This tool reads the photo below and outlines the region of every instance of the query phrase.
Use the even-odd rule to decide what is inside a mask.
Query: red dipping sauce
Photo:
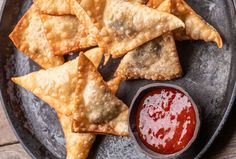
[[[156,152],[162,154],[172,154],[180,151],[185,148],[193,137],[196,127],[196,122],[197,122],[195,109],[188,96],[187,97],[184,93],[177,89],[168,87],[160,87],[156,88],[145,95],[140,101],[138,110],[136,116],[136,123],[137,131],[141,140],[147,147]]]

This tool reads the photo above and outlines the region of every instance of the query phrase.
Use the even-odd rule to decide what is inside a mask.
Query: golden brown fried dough
[[[34,3],[41,13],[43,13],[53,15],[70,15],[71,13],[70,4],[70,0],[34,0]]]
[[[174,39],[172,34],[168,33],[159,38],[153,40],[126,54],[122,60],[114,76],[120,77],[124,79],[136,79],[140,78],[156,80],[169,80],[178,77],[182,76],[182,69],[179,60]],[[158,6],[158,11],[170,12],[171,6],[171,0],[166,0]]]
[[[99,36],[98,35],[99,30],[98,29],[96,26],[95,20],[91,17],[96,15],[93,14],[97,14],[99,13],[95,12],[97,7],[93,6],[92,0],[91,4],[92,3],[90,7],[90,3],[88,0],[88,3],[84,4],[82,8],[81,4],[83,4],[83,1],[80,2],[76,0],[71,0],[70,4],[71,8],[71,12],[75,15],[76,15],[79,21],[87,31],[89,34],[89,35],[94,37],[94,39],[96,39],[95,37]],[[92,11],[91,14],[89,9],[87,12],[86,12],[84,8],[85,6]],[[96,0],[95,3],[96,1],[99,5],[102,1],[99,1],[99,4]]]
[[[73,120],[70,118],[66,116],[59,113],[58,114],[59,120],[61,124],[63,130],[66,143],[66,153],[67,151],[66,159],[86,159],[88,155],[94,141],[96,136],[94,134],[84,133],[73,133],[71,129],[71,127]]]
[[[80,0],[82,1],[71,0],[70,5],[71,13],[75,14],[78,18],[81,23],[87,29],[89,33],[95,37],[98,36],[98,42],[99,46],[105,50],[105,64],[109,58],[108,54],[112,54],[113,57],[119,57],[123,55],[129,51],[141,45],[146,42],[167,32],[175,29],[181,27],[185,27],[181,20],[170,14],[157,11],[136,3],[135,4],[121,0],[103,0],[99,1],[95,0]]]
[[[77,34],[77,36],[75,37],[83,37],[84,38],[80,41],[80,45],[81,44],[85,47],[92,45],[97,44],[96,39],[96,37],[98,33],[98,31],[90,16],[85,11],[81,6],[80,3],[84,3],[80,0],[50,0],[46,1],[42,0],[34,0],[35,3],[40,11],[43,13],[56,16],[61,15],[67,15],[69,16],[76,15],[78,19],[77,20],[78,25],[82,25],[75,29],[78,31],[84,33],[82,34]],[[76,40],[72,48],[78,44],[78,42],[77,38],[76,39]],[[57,29],[56,33],[61,35],[62,33]],[[60,26],[64,26],[69,24],[61,23],[60,24]],[[95,10],[94,5],[92,9],[93,11]],[[60,18],[60,22],[63,19],[64,18]],[[57,45],[52,42],[52,45]],[[66,44],[70,43],[69,42],[68,40]],[[75,31],[76,30],[74,29],[71,31]],[[85,37],[88,36],[87,40]],[[67,17],[67,21],[69,20]],[[53,23],[51,22],[51,24],[55,24]],[[74,23],[75,25],[75,20]],[[55,36],[51,37],[52,38]]]
[[[11,79],[16,83],[29,91],[33,93],[44,101],[46,102],[58,112],[69,116],[76,108],[75,96],[75,91],[77,83],[78,70],[78,59],[76,59],[68,62],[58,67],[53,68],[45,70],[40,70],[21,77],[16,77]]]
[[[30,58],[40,65],[42,67],[46,69],[49,68],[53,67],[58,66],[64,63],[64,59],[63,56],[55,56],[51,51],[49,48],[47,41],[44,35],[43,26],[38,13],[34,5],[33,5],[26,13],[21,19],[16,26],[13,31],[9,36],[17,48]]]
[[[82,1],[71,0],[71,9],[74,14],[79,18],[81,23],[86,27],[90,34],[98,38],[96,38],[98,42],[98,39],[99,30],[102,26],[102,20],[104,8],[105,8],[106,0],[80,0]],[[104,52],[105,59],[104,60],[104,65],[108,62],[110,58],[110,54],[108,52]]]
[[[160,4],[164,2],[166,0],[148,0],[147,4],[146,5],[151,8],[157,8],[161,5]]]
[[[79,21],[77,17],[72,15],[62,16],[55,16],[43,14],[40,15],[41,19],[43,23],[44,29],[45,34],[51,49],[55,55],[62,55],[77,51],[86,48],[92,47],[97,45],[95,38],[88,33],[86,28]]]
[[[171,0],[172,4],[171,14],[172,13],[173,14],[182,20],[185,24],[185,28],[178,28],[178,29],[174,31],[174,35],[175,39],[180,40],[203,40],[209,42],[209,41],[214,42],[216,42],[219,48],[221,48],[223,44],[222,40],[219,33],[217,31],[214,27],[209,24],[200,16],[183,0]],[[147,6],[154,8],[156,8],[165,0],[149,0],[147,4]]]
[[[117,91],[121,82],[122,82],[122,79],[120,77],[116,77],[107,82],[108,86],[113,94],[116,94]]]
[[[125,54],[129,51],[134,49],[148,41],[149,41],[163,34],[180,27],[184,27],[183,22],[174,16],[170,14],[162,12],[152,9],[140,4],[127,2],[120,0],[107,0],[105,9],[103,15],[102,23],[103,27],[100,32],[99,37],[98,43],[100,47],[104,48],[106,52],[110,53],[115,58],[119,57]]]
[[[171,13],[172,7],[172,0],[164,0],[162,3],[157,6],[154,6],[153,8],[163,12],[166,12]]]
[[[79,4],[85,11],[89,16],[98,28],[100,28],[102,24],[101,23],[104,15],[103,14],[106,6],[107,0],[85,0],[75,1],[76,0],[72,1],[75,2],[79,3]]]
[[[87,58],[93,63],[96,68],[98,67],[102,59],[104,53],[103,53],[102,49],[97,47],[98,48],[94,48],[89,50],[84,53]]]
[[[222,48],[222,40],[219,34],[214,27],[209,24],[205,21],[204,21],[202,17],[201,17],[183,0],[173,0],[172,3],[173,7],[172,9],[172,13],[177,16],[184,21],[186,26],[185,29],[186,30],[176,30],[174,33],[176,39],[179,40],[186,40],[190,39],[199,40],[203,40],[209,42],[209,41],[217,43],[218,47],[221,48]]]
[[[76,120],[74,120],[73,125],[73,131],[76,132],[80,132],[97,134],[106,135],[125,136],[129,136],[128,127],[128,109],[123,111],[117,116],[117,117],[109,121],[105,119],[104,120],[105,124],[103,124],[99,123],[100,119],[97,120],[99,120],[98,122],[90,121],[85,121],[88,119],[83,119],[79,122]],[[115,114],[111,114],[112,117]],[[108,118],[109,114],[106,118]]]
[[[75,92],[77,85],[78,80],[78,76],[79,58],[76,59],[68,62],[61,66],[45,70],[40,70],[21,77],[12,78],[13,81],[28,90],[32,92],[46,102],[51,106],[58,112],[69,116],[75,109],[74,107],[76,106],[75,101],[75,96],[76,98]]]
[[[112,93],[106,83],[93,65],[91,65],[89,60],[88,60],[82,56],[79,60],[79,63],[83,63],[83,65],[81,64],[79,68],[78,75],[79,73],[78,81],[78,85],[76,89],[76,93],[75,94],[79,96],[76,97],[78,106],[76,115],[74,112],[74,119],[73,130],[76,132],[91,132],[101,134],[110,134],[123,136],[128,135],[128,122],[127,124],[128,113],[127,115],[128,110],[127,106],[121,101],[116,98]]]
[[[144,4],[146,4],[148,0],[127,0],[130,2]]]
[[[141,78],[155,80],[168,80],[179,77],[182,75],[182,70],[176,48],[174,40],[172,35],[167,34],[155,39],[130,52],[126,55],[125,55],[116,71],[115,76],[120,77],[123,79],[136,79]]]
[[[32,92],[37,96],[46,102],[58,112],[74,119],[73,129],[77,132],[90,132],[106,134],[123,135],[128,135],[128,127],[127,118],[129,117],[124,115],[128,109],[126,105],[112,94],[105,81],[103,81],[102,77],[91,62],[81,53],[79,57],[72,61],[68,62],[61,66],[46,70],[42,70],[34,72],[22,77],[12,78],[13,81],[28,90]]]
[[[76,133],[72,132],[72,128],[73,120],[70,118],[62,114],[58,113],[58,115],[64,134],[66,142],[67,158],[68,159],[83,159],[87,158],[89,151],[95,139],[95,135],[94,134],[84,133]],[[114,95],[115,94],[119,86],[120,82],[121,81],[119,77],[113,79],[108,82],[108,86]],[[91,50],[86,52],[85,54],[87,57],[91,57],[92,55],[92,58],[88,58],[94,63],[98,62],[97,61],[94,57],[95,50],[99,50],[99,48],[94,48],[96,49],[91,49]],[[94,61],[92,60],[90,59],[94,59]]]
[[[183,22],[174,16],[170,14],[157,11],[149,8],[143,5],[136,3],[132,3],[121,0],[104,0],[100,1],[90,0],[81,0],[81,2],[79,3],[75,1],[73,6],[79,6],[83,8],[86,13],[90,16],[91,20],[100,31],[98,37],[98,42],[99,46],[105,50],[107,59],[110,56],[106,54],[111,54],[115,58],[119,57],[125,54],[129,51],[156,37],[160,36],[165,33],[180,27],[184,27]],[[77,9],[74,9],[74,11],[78,17],[81,14],[77,13]],[[93,32],[97,33],[96,31]]]

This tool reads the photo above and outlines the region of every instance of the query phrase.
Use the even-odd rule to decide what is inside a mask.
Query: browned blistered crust
[[[58,66],[64,63],[64,59],[63,56],[55,56],[51,51],[49,48],[47,41],[44,35],[44,32],[41,20],[37,11],[37,10],[34,5],[33,5],[20,20],[12,32],[9,36],[10,38],[18,49],[45,69],[53,67]]]

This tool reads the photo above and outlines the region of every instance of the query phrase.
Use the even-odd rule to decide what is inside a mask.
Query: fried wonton
[[[107,82],[108,86],[113,94],[117,94],[116,93],[122,80],[120,77],[116,77]]]
[[[84,53],[89,60],[93,63],[96,68],[98,67],[102,59],[104,53],[103,53],[102,49],[97,47],[98,48],[94,48],[89,50]]]
[[[53,67],[58,66],[64,63],[64,59],[63,56],[55,56],[51,51],[49,48],[47,41],[44,35],[44,32],[42,23],[40,19],[40,17],[34,5],[31,6],[31,7],[21,19],[16,26],[12,32],[9,36],[17,48],[30,58],[40,65],[41,67],[46,69],[49,68]]]
[[[164,0],[162,3],[157,6],[151,7],[153,8],[163,12],[166,12],[171,13],[172,7],[172,0]]]
[[[124,79],[136,79],[140,78],[156,80],[168,80],[182,76],[182,68],[179,59],[174,39],[172,33],[168,33],[147,43],[130,52],[125,55],[116,71],[115,76]],[[158,11],[170,12],[171,6],[171,0],[166,0],[157,7]]]
[[[35,5],[36,5],[40,12],[43,13],[53,15],[70,15],[71,13],[70,4],[70,0],[33,0]]]
[[[71,127],[73,120],[70,118],[66,116],[59,113],[58,114],[59,120],[61,124],[63,130],[66,143],[66,150],[67,156],[66,154],[66,159],[86,159],[88,155],[94,141],[96,136],[94,134],[84,133],[73,133]]]
[[[122,0],[104,0],[100,1],[90,0],[82,0],[79,4],[86,12],[88,14],[95,25],[100,31],[98,37],[98,45],[102,48],[104,48],[105,52],[111,54],[114,58],[119,57],[125,54],[129,51],[167,32],[175,29],[180,27],[184,27],[183,22],[174,16],[170,14],[157,11],[143,5],[137,3],[133,3]],[[78,12],[76,15],[79,16]]]
[[[62,55],[77,51],[86,48],[87,48],[98,45],[95,39],[97,37],[90,36],[90,34],[86,31],[88,31],[79,21],[77,17],[72,15],[62,16],[55,16],[43,14],[40,15],[41,19],[43,23],[44,29],[45,34],[48,41],[48,43],[51,49],[55,55]]]
[[[119,57],[125,54],[129,51],[134,49],[148,41],[149,41],[166,33],[177,28],[184,27],[184,25],[182,21],[174,16],[170,14],[158,11],[137,3],[132,3],[120,0],[107,0],[103,15],[102,24],[103,27],[100,32],[99,37],[98,43],[100,47],[104,48],[106,52],[110,53],[115,58]]]
[[[199,40],[209,41],[217,43],[218,47],[221,48],[222,48],[222,40],[219,33],[218,33],[216,29],[205,21],[204,22],[203,18],[198,15],[184,0],[173,0],[172,3],[173,7],[172,9],[172,13],[177,16],[184,21],[186,26],[185,30],[181,30],[181,29],[174,32],[175,38],[179,40],[186,40],[190,39]]]
[[[120,77],[123,79],[133,79],[142,78],[154,80],[168,80],[179,77],[182,75],[182,70],[176,48],[174,40],[172,35],[167,34],[163,36],[162,36],[151,41],[132,51],[125,55],[116,71],[115,76]]]
[[[209,42],[209,41],[214,42],[218,45],[219,48],[222,48],[223,43],[219,33],[217,31],[214,27],[209,24],[200,16],[183,0],[172,0],[172,8],[171,13],[173,14],[185,22],[185,30],[184,28],[180,28],[174,31],[174,33],[175,39],[180,40],[192,40],[190,39],[197,40],[203,40]],[[160,3],[164,1],[165,0],[148,0],[150,1],[146,4],[150,7],[157,7]]]
[[[79,105],[78,106],[76,116],[73,125],[73,130],[76,132],[92,132],[102,134],[108,134],[119,135],[123,136],[128,135],[128,125],[127,121],[128,115],[128,109],[126,105],[115,97],[110,90],[107,84],[103,80],[100,74],[96,70],[94,66],[90,64],[89,60],[87,60],[84,58],[79,59],[85,64],[80,65],[78,73],[79,75],[78,79],[79,83],[76,89],[76,93],[75,94],[79,95],[76,98]],[[83,94],[80,93],[83,92]]]
[[[166,0],[148,0],[147,4],[146,5],[151,8],[157,8],[161,5],[160,4],[164,2]],[[172,1],[173,0],[171,0],[171,1]]]
[[[130,2],[137,3],[144,4],[148,2],[148,0],[127,0]]]
[[[42,70],[20,77],[12,78],[13,81],[28,90],[32,92],[37,96],[46,102],[58,112],[74,119],[73,128],[75,132],[90,132],[106,134],[123,135],[128,135],[127,111],[128,109],[126,105],[116,97],[112,93],[94,65],[81,53],[79,57],[74,60],[68,62],[61,66],[46,70]]]
[[[71,0],[71,9],[73,13],[74,14],[76,15],[81,23],[88,31],[90,35],[94,37],[98,37],[99,32],[99,28],[101,28],[100,22],[102,18],[105,5],[101,5],[106,3],[106,0],[99,0],[101,1],[93,0],[81,0],[79,1],[75,0]],[[104,66],[109,60],[110,56],[111,55],[106,52],[104,52],[105,59],[104,60]],[[98,42],[98,38],[96,38],[97,40]]]
[[[59,21],[55,22],[55,18],[50,24],[49,27],[49,31],[51,31],[50,29],[53,24],[54,27],[59,24],[60,27],[65,27],[71,23],[72,23],[70,28],[69,26],[69,30],[62,30],[68,32],[66,33],[78,31],[76,35],[72,35],[70,34],[73,39],[72,42],[63,39],[63,41],[58,42],[64,44],[66,41],[66,44],[70,43],[73,47],[72,48],[76,46],[78,44],[81,44],[86,47],[92,45],[97,44],[95,37],[97,36],[98,32],[98,31],[93,22],[91,18],[88,14],[90,12],[85,12],[85,10],[81,7],[80,3],[84,4],[82,0],[47,0],[49,1],[41,0],[34,0],[35,3],[38,8],[41,12],[42,13],[55,16],[64,15],[60,19],[58,16]],[[50,36],[49,40],[53,40],[54,37],[58,35],[60,36],[60,37],[65,35],[61,31],[60,33],[60,29],[58,29],[53,32],[52,32],[54,36]],[[78,19],[71,21],[72,18],[68,18],[69,17],[73,17],[73,15],[76,15]],[[83,37],[80,43],[77,41],[79,37]],[[98,7],[93,6],[92,10],[94,11]],[[76,23],[78,23],[78,28],[74,28],[75,24]],[[66,20],[64,18],[65,15],[68,15]],[[90,2],[89,2],[85,4],[89,6]],[[52,46],[54,44],[55,40],[52,42]],[[84,37],[89,36],[87,39]],[[62,21],[64,20],[67,22]],[[90,3],[93,4],[93,2]],[[81,33],[83,34],[78,34]]]
[[[75,0],[71,0],[70,4],[71,8],[71,12],[75,15],[76,15],[80,23],[84,25],[82,26],[86,29],[90,36],[93,36],[94,38],[98,36],[98,32],[99,32],[97,25],[96,27],[95,19],[91,18],[94,17],[95,17],[94,13],[95,14],[99,14],[95,11],[101,11],[97,8],[100,6],[96,6],[97,3],[99,4],[103,2],[104,0],[97,1],[93,0],[86,0],[86,1],[86,3],[84,5],[83,3],[85,0],[79,0],[81,1]],[[85,7],[89,8],[89,10],[85,11]],[[97,2],[94,4],[93,1]],[[83,4],[83,7],[80,5]],[[99,16],[95,16],[97,17],[99,17]]]

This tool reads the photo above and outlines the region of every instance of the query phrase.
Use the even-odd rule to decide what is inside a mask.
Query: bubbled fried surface
[[[77,17],[72,15],[60,16],[55,16],[43,14],[40,15],[43,24],[44,30],[44,32],[51,50],[56,55],[62,55],[77,51],[86,48],[92,47],[97,45],[96,39],[88,33],[86,27],[82,24],[80,22]]]
[[[51,51],[48,45],[47,40],[45,37],[42,22],[41,22],[39,14],[35,6],[33,5],[20,20],[12,32],[9,36],[17,48],[37,63],[43,68],[47,69],[53,67],[58,66],[64,63],[64,58],[61,56],[55,56]]]
[[[94,141],[96,137],[96,135],[87,133],[73,133],[71,129],[72,121],[72,119],[62,114],[58,113],[59,120],[61,124],[66,142],[66,150],[67,156],[66,154],[66,159],[86,159],[92,146]]]
[[[94,66],[89,63],[91,62],[83,56],[81,56],[79,63],[83,61],[84,65],[80,65],[79,70],[78,83],[78,87],[76,88],[77,96],[76,98],[78,106],[77,109],[77,113],[74,113],[74,117],[73,130],[76,132],[90,132],[102,134],[110,134],[119,135],[123,136],[128,135],[128,117],[127,112],[124,118],[124,113],[128,111],[128,107],[112,93],[108,86]],[[118,124],[122,128],[121,130],[117,129]]]
[[[182,69],[180,64],[179,59],[174,40],[172,34],[167,34],[163,36],[151,41],[132,51],[125,55],[120,64],[115,74],[117,77],[121,77],[123,79],[136,79],[141,78],[155,80],[168,80],[179,77],[182,75]]]
[[[215,42],[219,48],[222,48],[223,43],[220,35],[215,28],[208,23],[199,15],[183,0],[171,0],[171,13],[173,14],[182,20],[185,24],[185,28],[180,28],[174,31],[174,36],[176,40],[203,40],[207,42]],[[147,6],[154,8],[156,8],[162,3],[166,1],[164,0],[149,0],[147,4]]]
[[[57,112],[74,119],[75,123],[74,131],[79,132],[90,132],[106,134],[128,135],[128,129],[127,116],[120,115],[128,110],[128,107],[112,93],[100,74],[90,60],[82,53],[81,53],[79,57],[74,60],[68,62],[61,66],[46,70],[42,70],[20,77],[12,78],[13,81],[24,88],[30,91],[54,108]],[[124,128],[118,132],[117,126]]]
[[[135,3],[126,2],[121,0],[107,0],[105,9],[103,14],[104,14],[102,22],[103,22],[103,27],[100,33],[98,42],[99,46],[103,48],[108,52],[115,58],[119,57],[125,54],[129,51],[143,44],[148,41],[160,36],[165,33],[180,27],[184,27],[183,22],[179,19],[172,15],[167,13],[157,11],[146,6]]]
[[[33,0],[35,5],[36,5],[40,12],[51,15],[69,15],[71,14],[70,3],[71,0]]]

